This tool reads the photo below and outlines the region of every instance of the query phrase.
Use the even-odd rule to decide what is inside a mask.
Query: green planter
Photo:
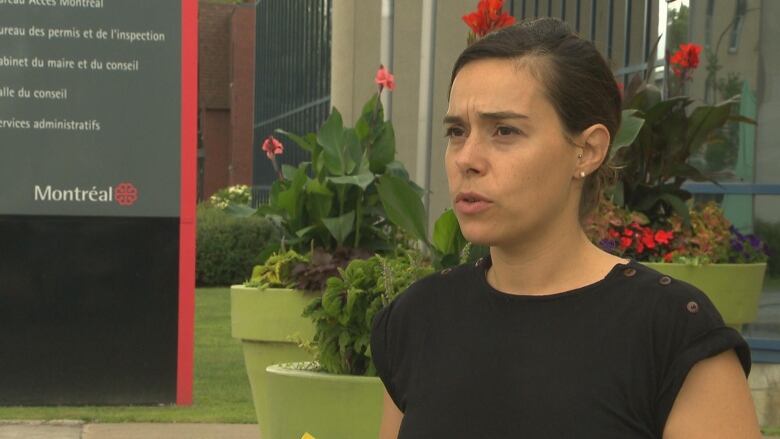
[[[293,341],[288,340],[288,336],[296,335],[308,340],[314,339],[314,326],[308,318],[301,317],[304,307],[319,294],[288,289],[269,288],[263,290],[234,285],[231,289],[231,324],[232,336],[242,341],[245,363],[252,391],[254,404],[262,438],[267,439],[271,437],[267,431],[268,406],[266,394],[267,388],[265,369],[272,364],[290,362],[311,360],[312,356],[301,348]]]
[[[712,301],[723,317],[726,324],[740,330],[743,324],[753,322],[757,316],[759,300],[763,287],[764,275],[767,267],[767,263],[731,264],[723,263],[694,266],[680,263],[657,263],[641,262],[645,265],[671,277],[690,283],[703,291]]]
[[[319,439],[368,438],[378,438],[382,412],[383,385],[378,377],[339,375],[298,369],[312,365],[309,363],[293,363],[268,366],[266,370],[267,375],[268,397],[273,403],[270,407],[266,421],[268,434],[262,439],[297,439],[307,432]]]

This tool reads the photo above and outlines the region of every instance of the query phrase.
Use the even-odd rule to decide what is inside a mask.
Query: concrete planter
[[[256,413],[261,432],[261,438],[266,439],[271,437],[267,431],[267,421],[269,408],[267,395],[266,368],[272,364],[290,362],[312,360],[311,355],[297,346],[295,342],[287,338],[296,335],[311,341],[314,335],[314,329],[311,319],[300,317],[306,305],[321,294],[287,289],[272,288],[263,290],[234,285],[231,289],[231,324],[232,336],[241,340]]]
[[[270,406],[266,421],[268,433],[262,439],[279,439],[300,438],[306,431],[318,439],[341,438],[378,438],[382,411],[383,385],[378,377],[339,375],[304,370],[313,363],[293,363],[269,366],[266,370],[268,399],[274,402]]]
[[[763,282],[767,264],[763,263],[737,264],[711,264],[696,266],[679,263],[657,263],[641,262],[645,265],[671,277],[687,282],[701,289],[712,301],[721,314],[727,325],[740,329],[743,324],[753,322],[757,316],[759,301],[763,286]]]

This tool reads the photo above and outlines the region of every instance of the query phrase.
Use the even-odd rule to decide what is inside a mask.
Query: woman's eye
[[[520,132],[517,128],[506,126],[498,126],[496,129],[496,134],[501,135],[499,136],[504,136],[516,134],[520,134]]]
[[[459,137],[463,135],[464,135],[464,131],[462,128],[458,127],[448,127],[445,133],[445,137],[449,137],[450,138],[455,137]]]

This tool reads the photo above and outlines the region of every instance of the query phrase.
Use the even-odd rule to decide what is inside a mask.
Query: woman
[[[419,280],[375,316],[371,340],[373,360],[385,387],[381,439],[444,438],[761,438],[746,378],[751,367],[748,347],[738,332],[724,325],[721,317],[702,291],[637,263],[605,253],[587,240],[580,221],[597,199],[608,166],[604,163],[620,122],[620,96],[610,69],[591,43],[576,36],[558,19],[539,19],[509,27],[488,36],[464,50],[454,65],[445,128],[448,141],[445,158],[450,194],[463,235],[471,242],[488,246],[491,254],[474,264],[463,265]]]

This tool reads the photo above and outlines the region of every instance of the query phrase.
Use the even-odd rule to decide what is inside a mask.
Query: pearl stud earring
[[[580,177],[583,178],[585,177],[586,173],[583,171],[580,172]]]

